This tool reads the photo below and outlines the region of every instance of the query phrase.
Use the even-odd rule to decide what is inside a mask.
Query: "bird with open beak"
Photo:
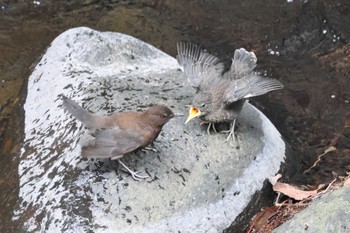
[[[136,180],[146,178],[149,176],[141,176],[130,169],[119,160],[121,158],[125,155],[137,150],[145,148],[157,138],[162,128],[170,119],[174,117],[174,113],[167,107],[162,105],[155,105],[149,108],[144,112],[131,112],[133,111],[118,112],[107,116],[95,115],[84,109],[75,102],[63,96],[63,105],[66,110],[78,120],[80,121],[95,134],[95,139],[91,145],[83,146],[82,149],[82,155],[86,157],[107,158],[118,161],[132,176]]]
[[[185,123],[187,123],[198,116],[204,123],[208,123],[208,134],[211,126],[216,131],[214,125],[216,123],[228,122],[231,124],[227,140],[234,135],[235,122],[240,113],[245,102],[250,97],[259,96],[275,90],[282,89],[284,86],[279,80],[263,77],[253,72],[256,65],[257,59],[254,52],[249,52],[242,48],[236,50],[232,59],[232,63],[230,69],[224,73],[224,65],[217,57],[202,50],[201,47],[190,43],[177,43],[177,54],[176,58],[179,64],[182,68],[190,84],[196,89],[196,93],[189,111],[189,115]]]

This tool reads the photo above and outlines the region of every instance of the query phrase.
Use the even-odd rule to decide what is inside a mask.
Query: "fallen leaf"
[[[318,191],[318,189],[310,191],[306,191],[302,190],[299,188],[285,183],[279,182],[278,183],[278,179],[282,176],[279,174],[278,174],[274,177],[269,178],[270,183],[273,185],[273,189],[275,192],[279,192],[296,200],[303,200],[311,196],[313,196],[317,195]]]
[[[277,192],[283,193],[283,194],[292,198],[296,200],[303,200],[311,196],[313,196],[317,195],[318,191],[318,189],[310,191],[306,191],[298,189],[298,188],[291,185],[280,182],[278,182],[274,185],[273,186],[273,190]]]
[[[350,177],[347,177],[344,181],[343,185],[346,186],[350,185]]]
[[[255,215],[251,223],[247,232],[247,233],[254,232],[259,232],[268,224],[271,217],[277,214],[280,208],[281,207],[273,206],[271,207],[265,208],[260,212]]]

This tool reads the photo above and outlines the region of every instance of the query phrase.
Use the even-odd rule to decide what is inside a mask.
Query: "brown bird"
[[[206,52],[196,45],[188,43],[177,43],[177,50],[178,54],[176,58],[179,64],[183,68],[184,72],[187,77],[189,82],[197,91],[194,97],[192,105],[190,108],[189,115],[185,123],[198,116],[203,122],[209,124],[206,132],[210,133],[210,126],[216,131],[214,124],[224,122],[230,122],[231,126],[227,140],[234,135],[234,130],[236,119],[239,115],[246,100],[250,97],[262,95],[274,90],[282,89],[285,86],[279,81],[274,79],[263,77],[252,72],[256,66],[257,58],[253,52],[248,52],[243,48],[236,50],[232,59],[232,63],[230,69],[224,73],[224,65],[217,57]]]
[[[75,102],[64,96],[62,96],[64,108],[78,120],[82,122],[85,126],[95,132],[95,139],[92,145],[83,146],[82,151],[82,155],[87,157],[108,158],[118,161],[132,176],[135,180],[139,180],[139,178],[146,178],[149,176],[141,176],[131,170],[119,160],[123,156],[136,150],[145,148],[157,138],[164,124],[165,124],[175,115],[168,107],[161,105],[155,105],[149,108],[144,112],[134,112],[130,111],[113,113],[113,114],[107,116],[95,115],[84,109]]]

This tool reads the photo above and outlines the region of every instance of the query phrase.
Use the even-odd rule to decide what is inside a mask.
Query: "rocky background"
[[[285,179],[288,183],[309,184],[323,183],[333,179],[333,172],[342,175],[350,169],[350,104],[349,57],[350,51],[349,40],[350,36],[349,19],[350,4],[348,0],[284,1],[231,1],[227,0],[211,1],[92,1],[44,1],[0,1],[1,34],[0,39],[0,123],[1,156],[0,160],[1,190],[11,191],[14,195],[18,192],[17,173],[20,135],[23,128],[23,119],[20,119],[27,81],[32,67],[48,45],[55,37],[67,29],[76,26],[86,26],[103,31],[119,31],[141,39],[174,56],[176,49],[176,41],[187,41],[200,43],[210,51],[229,62],[234,50],[240,46],[256,52],[258,59],[257,70],[282,81],[286,87],[284,91],[253,99],[253,103],[264,112],[275,125],[290,145],[290,154],[282,171]],[[5,219],[9,210],[5,206],[11,206],[15,201],[0,191],[0,199],[4,208],[0,208],[1,222]],[[327,153],[315,167],[309,169],[317,159],[331,145],[337,149]],[[272,197],[262,198],[271,203]]]

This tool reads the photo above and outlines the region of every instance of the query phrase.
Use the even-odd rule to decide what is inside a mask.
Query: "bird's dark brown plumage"
[[[96,139],[92,145],[89,145],[82,148],[82,152],[83,156],[105,158],[118,159],[129,153],[139,149],[144,148],[156,139],[162,128],[174,115],[172,111],[168,107],[161,105],[156,105],[149,108],[144,112],[119,112],[106,116],[101,116],[92,114],[67,97],[63,97],[63,105],[67,111],[84,124],[88,128],[94,130]]]
[[[263,77],[253,72],[257,61],[255,54],[252,52],[248,52],[242,48],[236,50],[232,59],[232,64],[229,70],[224,73],[224,66],[217,57],[210,54],[202,50],[199,46],[188,43],[178,43],[177,48],[178,54],[176,57],[179,64],[183,68],[184,72],[187,77],[189,82],[197,91],[194,97],[187,122],[197,116],[210,125],[214,123],[227,122],[232,122],[231,130],[229,136],[233,134],[235,121],[240,113],[247,98],[264,94],[274,90],[282,89],[283,85],[280,81],[273,79]]]

